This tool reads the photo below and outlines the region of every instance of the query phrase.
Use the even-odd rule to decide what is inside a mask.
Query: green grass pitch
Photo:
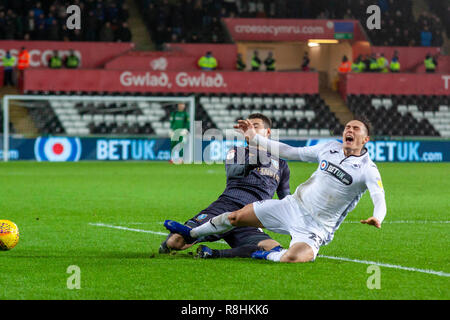
[[[442,271],[441,275],[381,266],[381,289],[367,289],[368,264],[319,257],[315,262],[304,264],[285,264],[247,259],[196,260],[187,251],[172,255],[158,255],[157,249],[166,232],[161,222],[168,218],[184,221],[209,205],[225,188],[225,175],[223,165],[170,165],[166,163],[111,163],[101,162],[55,163],[12,162],[0,164],[0,219],[12,219],[19,227],[21,235],[18,246],[10,251],[0,252],[0,299],[450,299],[449,263],[450,241],[450,196],[450,164],[378,164],[383,180],[388,208],[388,213],[381,230],[358,223],[360,219],[371,216],[373,207],[367,192],[355,210],[351,212],[331,243],[320,250],[319,254],[356,260],[363,260],[423,270]],[[315,164],[291,163],[291,190],[307,179],[316,168]],[[79,266],[81,273],[81,289],[67,289],[67,268],[71,265]],[[286,247],[289,243],[289,236],[270,233]],[[93,225],[98,223],[134,229],[134,231]],[[212,243],[213,248],[227,248],[224,243]]]

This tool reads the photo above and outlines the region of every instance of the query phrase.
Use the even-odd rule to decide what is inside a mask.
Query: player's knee
[[[167,246],[171,249],[177,250],[181,250],[184,247],[185,243],[185,242],[182,236],[178,234],[173,234],[167,241]]]
[[[296,254],[288,252],[286,252],[281,258],[280,262],[295,263],[301,263],[310,262],[314,260],[314,253],[306,253]]]

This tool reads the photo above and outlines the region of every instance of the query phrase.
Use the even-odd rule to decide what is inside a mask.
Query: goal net
[[[12,160],[18,158],[11,148],[11,144],[16,142],[15,139],[36,139],[35,150],[37,160],[47,160],[44,155],[40,158],[38,153],[40,146],[44,152],[50,147],[46,144],[39,146],[39,142],[52,137],[53,141],[60,141],[59,146],[51,145],[56,160],[64,151],[64,138],[70,138],[79,139],[100,137],[115,138],[122,147],[127,147],[127,143],[122,139],[129,138],[139,138],[141,142],[147,139],[171,140],[169,155],[158,157],[153,160],[181,160],[185,163],[193,163],[195,128],[195,97],[191,96],[179,97],[135,96],[94,96],[72,95],[68,96],[56,95],[4,95],[2,103],[1,124],[3,135],[1,142],[2,157],[4,161]],[[183,104],[189,119],[184,129],[172,130],[171,125],[171,116],[175,111],[183,109]],[[68,157],[59,157],[64,160]],[[123,150],[122,152],[132,152]]]

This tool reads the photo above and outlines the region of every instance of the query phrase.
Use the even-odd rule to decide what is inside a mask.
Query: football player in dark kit
[[[290,172],[288,165],[284,160],[272,158],[266,150],[257,149],[253,147],[234,147],[228,151],[226,163],[226,187],[223,193],[208,207],[186,222],[185,225],[192,228],[204,224],[212,218],[225,212],[231,212],[242,208],[246,205],[256,201],[272,199],[276,191],[279,200],[290,194],[289,180]],[[252,227],[241,227],[219,235],[214,235],[194,240],[186,239],[176,233],[171,233],[159,248],[159,253],[168,253],[172,250],[184,250],[199,242],[211,242],[224,239],[232,249],[214,250],[204,245],[198,246],[196,256],[200,258],[215,258],[250,257],[254,251],[263,250],[281,250],[281,245],[260,229]],[[247,117],[260,134],[269,138],[271,131],[271,120],[262,114],[255,113]]]

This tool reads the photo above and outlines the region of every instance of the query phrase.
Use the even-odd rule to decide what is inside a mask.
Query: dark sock
[[[213,258],[215,254],[219,255],[216,257],[225,258],[232,258],[237,257],[246,258],[250,258],[252,253],[259,250],[264,250],[256,245],[244,245],[246,246],[242,246],[234,248],[221,250],[213,250]]]

